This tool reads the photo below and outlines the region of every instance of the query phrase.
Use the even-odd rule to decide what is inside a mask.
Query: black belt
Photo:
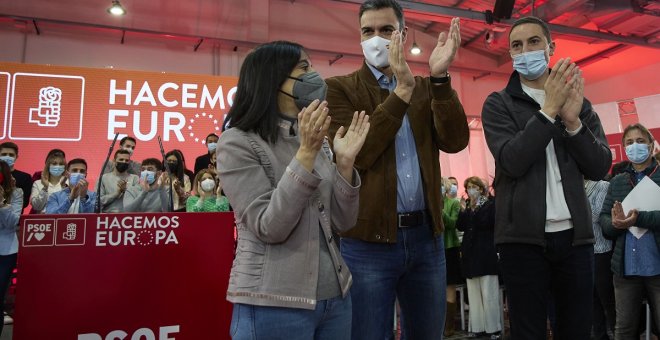
[[[420,210],[411,212],[403,213],[398,213],[397,219],[399,229],[400,228],[412,227],[424,224],[430,220],[430,216],[427,210]]]

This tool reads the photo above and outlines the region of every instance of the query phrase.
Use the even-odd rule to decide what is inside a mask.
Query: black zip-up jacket
[[[520,243],[545,246],[546,198],[546,165],[545,150],[549,142],[553,140],[564,192],[574,228],[573,246],[594,243],[590,210],[582,179],[600,180],[607,174],[612,162],[611,152],[599,119],[590,102],[585,97],[579,117],[583,126],[575,136],[569,136],[559,117],[553,125],[540,111],[541,107],[530,97],[523,92],[518,72],[514,71],[505,89],[491,94],[484,103],[482,117],[486,141],[496,163],[496,173],[494,184],[496,195],[496,213],[495,244]]]

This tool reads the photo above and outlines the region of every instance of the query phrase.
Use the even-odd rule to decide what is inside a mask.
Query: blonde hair
[[[201,169],[194,178],[193,187],[195,194],[195,196],[199,196],[199,192],[197,192],[198,185],[201,181],[202,177],[206,174],[210,174],[215,182],[216,178],[217,179],[215,172],[214,172],[209,169]]]

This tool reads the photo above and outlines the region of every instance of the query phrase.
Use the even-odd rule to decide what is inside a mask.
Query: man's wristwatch
[[[450,76],[448,72],[446,72],[444,77],[435,77],[431,75],[430,78],[430,82],[433,84],[443,84],[447,83],[450,79]]]

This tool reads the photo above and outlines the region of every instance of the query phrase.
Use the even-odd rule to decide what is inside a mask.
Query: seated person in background
[[[115,152],[114,159],[114,170],[110,173],[104,174],[100,189],[101,211],[110,213],[123,212],[123,197],[127,187],[139,185],[139,176],[128,173],[130,158],[130,154],[127,150],[121,149]]]
[[[203,155],[197,157],[195,162],[194,171],[195,177],[202,169],[207,169],[212,162],[211,158],[216,152],[217,142],[219,138],[215,133],[210,133],[206,138],[205,143],[207,147],[207,152]]]
[[[120,146],[121,150],[125,150],[125,151],[129,152],[129,159],[131,158],[134,152],[136,146],[136,142],[135,138],[129,136],[125,136],[120,141]],[[139,176],[141,171],[141,164],[132,160],[129,160],[129,166],[126,173],[137,175]],[[113,161],[109,161],[104,169],[104,173],[109,173],[114,170],[114,166]]]
[[[64,181],[67,179],[64,177],[66,161],[63,152],[58,149],[52,149],[49,153],[46,159],[43,171],[39,171],[37,180],[34,180],[30,196],[30,202],[32,207],[31,214],[44,213],[50,195],[62,190]]]
[[[185,162],[182,153],[178,150],[173,150],[166,153],[164,161],[169,170],[169,178],[172,182],[173,196],[173,207],[174,211],[185,211],[186,200],[190,195],[192,188],[190,177],[186,173]]]
[[[14,165],[19,153],[18,146],[12,142],[5,142],[0,145],[0,160],[5,161],[11,170],[11,176],[15,179],[16,187],[21,189],[23,192],[23,210],[29,203],[29,192],[31,192],[33,181],[31,177],[28,173],[15,169]]]
[[[191,196],[187,199],[186,208],[186,212],[222,212],[229,211],[229,203],[227,198],[221,194],[222,187],[216,175],[215,171],[208,169],[202,169],[197,175],[194,181],[197,195]]]
[[[87,165],[86,160],[77,158],[70,161],[67,165],[67,173],[66,177],[69,184],[61,190],[49,196],[46,208],[46,214],[85,213],[93,213],[96,200],[96,193],[88,190],[89,183],[86,181]]]
[[[165,212],[169,211],[169,180],[167,177],[167,173],[163,173],[162,163],[157,158],[148,158],[142,161],[141,173],[139,181],[139,185],[132,186],[127,188],[123,198],[124,212]]]

